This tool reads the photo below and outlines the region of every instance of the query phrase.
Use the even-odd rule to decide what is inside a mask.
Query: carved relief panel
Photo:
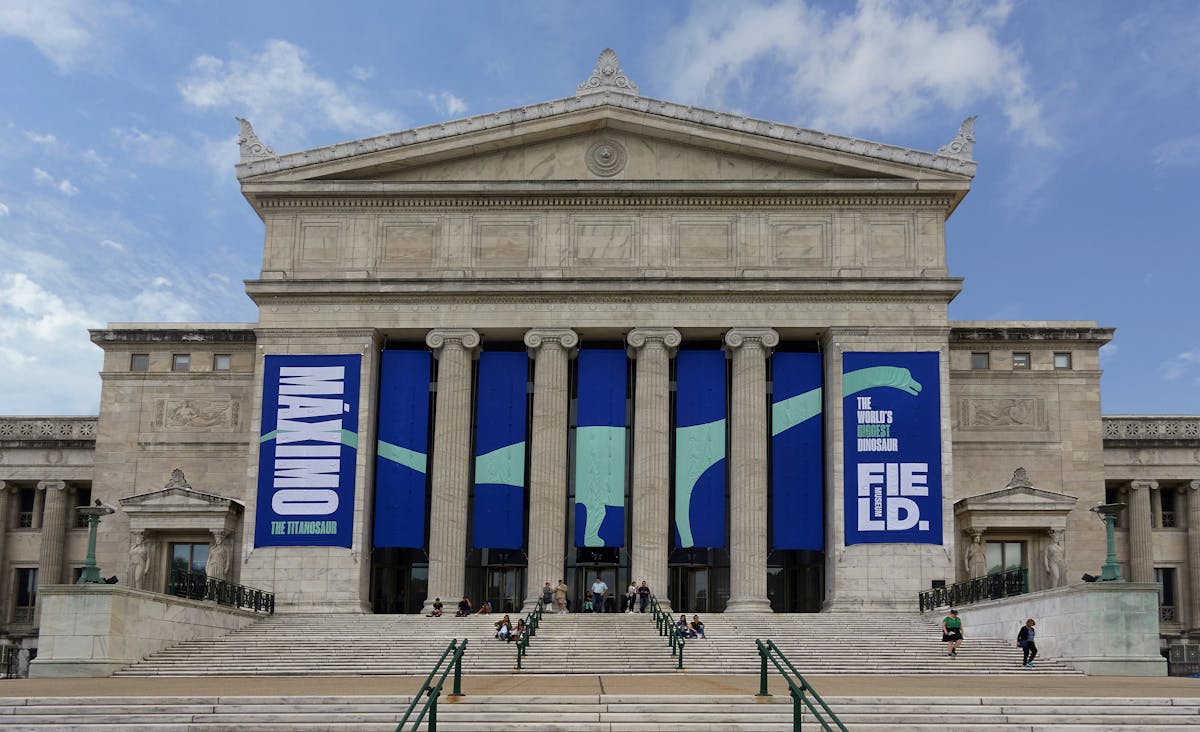
[[[165,432],[223,432],[240,430],[240,405],[237,401],[227,398],[160,398],[155,400],[152,429]]]
[[[959,400],[959,425],[961,429],[976,430],[1012,430],[1041,431],[1047,428],[1044,399],[1033,397],[1014,397],[996,398],[968,397]]]

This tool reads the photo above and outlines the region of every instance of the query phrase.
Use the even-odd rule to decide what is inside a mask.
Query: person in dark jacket
[[[1023,649],[1023,657],[1022,666],[1026,668],[1032,668],[1034,660],[1038,652],[1035,640],[1035,621],[1031,617],[1020,630],[1017,637],[1017,645]]]

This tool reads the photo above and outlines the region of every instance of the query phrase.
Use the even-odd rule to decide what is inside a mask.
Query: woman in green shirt
[[[956,651],[961,644],[963,639],[962,628],[962,621],[958,616],[957,610],[950,610],[950,614],[942,620],[941,626],[942,632],[942,641],[948,644],[948,655],[953,656],[957,655]]]

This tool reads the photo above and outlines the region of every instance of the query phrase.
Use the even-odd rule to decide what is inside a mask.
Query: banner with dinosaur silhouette
[[[356,354],[340,355],[265,355],[254,547],[281,546],[352,546],[361,357]]]
[[[427,510],[427,503],[430,390],[432,357],[427,349],[417,350],[384,350],[381,354],[375,482],[374,547],[424,548]]]
[[[621,349],[584,349],[580,350],[577,360],[577,389],[575,443],[575,517],[574,546],[579,547],[619,547],[624,545],[627,444],[626,405],[628,366],[626,352]]]
[[[845,468],[845,544],[874,543],[903,543],[942,544],[941,428],[939,362],[938,352],[848,352],[843,355],[843,413]]]
[[[519,550],[524,548],[528,393],[527,389],[529,360],[525,351],[515,352],[484,352],[479,356],[476,407],[474,502],[472,540],[474,548],[510,549]]]
[[[822,357],[820,353],[776,352],[771,358],[772,389],[771,408],[771,549],[823,551],[824,547],[824,483]]]
[[[726,361],[724,352],[719,350],[680,350],[676,358],[675,438],[674,533],[676,548],[722,548],[726,546],[727,416]]]

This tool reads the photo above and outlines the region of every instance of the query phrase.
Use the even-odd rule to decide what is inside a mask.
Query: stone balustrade
[[[75,417],[47,416],[33,416],[29,417],[0,417],[0,443],[25,442],[35,442],[42,443],[69,440],[95,442],[98,418],[93,416]]]

